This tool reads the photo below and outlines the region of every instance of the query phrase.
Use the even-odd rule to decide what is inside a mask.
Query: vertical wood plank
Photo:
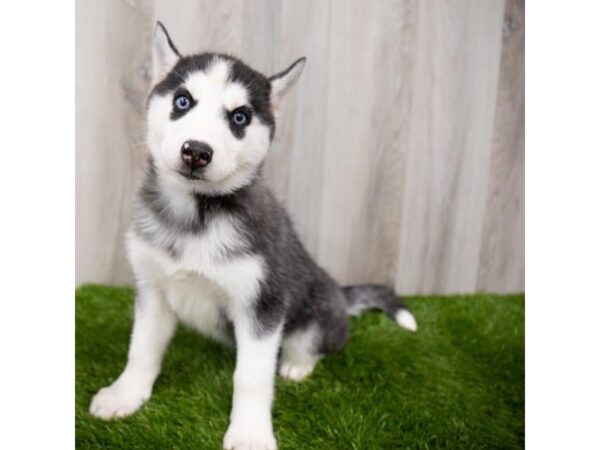
[[[302,55],[308,58],[302,75],[297,85],[289,92],[280,112],[276,134],[266,165],[266,178],[276,195],[286,206],[295,224],[301,239],[311,254],[316,255],[319,237],[319,216],[322,187],[324,143],[326,129],[325,116],[327,93],[329,22],[330,3],[326,1],[317,2],[307,1],[286,1],[282,3],[280,33],[277,37],[273,52],[276,57],[272,73],[283,70]]]
[[[143,146],[145,98],[149,82],[148,62],[150,53],[149,45],[152,27],[151,3],[131,0],[106,2],[100,1],[76,2],[76,250],[76,283],[90,282],[125,283],[131,281],[131,272],[125,258],[123,235],[128,222],[133,189],[140,170],[144,151]]]
[[[524,147],[525,93],[524,67],[525,11],[524,0],[507,0],[503,29],[503,44],[492,150],[483,234],[483,243],[480,254],[477,290],[502,293],[524,290],[525,258],[524,254],[525,230],[524,181],[525,176]]]
[[[325,141],[318,255],[319,261],[342,283],[376,281],[389,281],[392,276],[390,269],[395,257],[404,171],[404,159],[408,133],[406,114],[409,110],[412,70],[410,63],[413,55],[410,43],[415,32],[415,2],[387,2],[332,2]]]
[[[163,22],[178,49],[182,54],[199,53],[205,51],[239,54],[242,48],[243,35],[242,30],[242,20],[245,2],[241,0],[214,1],[207,0],[174,1],[155,1],[155,19]]]
[[[473,2],[469,1],[449,1],[445,2],[420,2],[415,81],[411,118],[411,132],[403,206],[404,212],[399,248],[399,261],[396,287],[401,293],[458,292],[472,292],[476,285],[485,207],[500,57],[504,1]]]
[[[398,253],[398,242],[402,225],[402,204],[405,187],[407,154],[409,146],[410,128],[410,113],[412,105],[416,49],[418,1],[402,1],[385,7],[382,11],[382,37],[378,45],[377,81],[376,108],[371,114],[371,146],[368,150],[373,162],[369,175],[367,190],[368,201],[365,208],[366,222],[366,242],[360,242],[353,239],[351,245],[351,270],[349,274],[350,281],[394,283]]]
[[[281,15],[282,5],[281,1],[261,0],[246,1],[243,5],[242,30],[242,45],[239,57],[255,69],[268,76],[276,72],[279,61],[278,55],[282,52],[281,38]]]
[[[331,274],[343,284],[349,282],[351,243],[353,239],[359,241],[365,241],[365,218],[362,213],[368,201],[366,190],[372,160],[368,156],[370,150],[367,146],[370,135],[370,114],[375,108],[376,81],[371,75],[376,67],[374,63],[375,43],[378,39],[380,13],[378,9],[379,3],[372,2],[332,2],[331,14],[326,121],[327,131],[324,150],[323,185],[320,218],[320,238],[317,258]]]

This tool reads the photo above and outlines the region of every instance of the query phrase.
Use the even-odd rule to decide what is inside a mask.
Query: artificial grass
[[[524,447],[524,296],[477,295],[449,297],[416,297],[406,299],[420,325],[416,335],[403,330],[383,314],[371,313],[351,320],[352,337],[344,351],[321,360],[312,376],[300,384],[277,379],[273,418],[279,449],[356,449],[507,449]],[[132,321],[133,289],[85,285],[76,291],[76,448],[131,449],[220,449],[227,426],[231,401],[234,352],[183,328],[179,329],[165,357],[162,373],[155,384],[153,396],[136,415],[120,420],[107,422],[91,417],[87,410],[95,392],[115,379],[124,367]]]

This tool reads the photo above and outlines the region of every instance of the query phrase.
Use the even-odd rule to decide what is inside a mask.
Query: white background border
[[[74,446],[74,1],[7,1],[0,3],[0,183],[0,252],[1,256],[0,327],[0,449],[68,449]]]
[[[527,341],[526,426],[527,446],[531,449],[600,448],[600,16],[600,4],[596,1],[527,1],[526,22],[526,171]],[[3,414],[0,448],[74,448],[74,2],[0,2],[0,62],[0,112],[0,177],[2,283],[0,321],[0,410]]]
[[[528,449],[600,449],[600,134],[600,3],[592,1],[545,1],[526,1],[526,385],[526,441]]]

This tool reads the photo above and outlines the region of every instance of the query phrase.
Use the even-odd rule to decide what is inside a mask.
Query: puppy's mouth
[[[181,175],[185,178],[189,180],[201,180],[205,179],[199,174],[193,172],[195,171],[189,171],[177,170],[177,173]]]

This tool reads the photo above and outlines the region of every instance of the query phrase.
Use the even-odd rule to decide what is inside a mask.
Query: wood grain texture
[[[395,260],[395,242],[390,242],[400,230],[388,224],[399,224],[398,216],[401,208],[390,208],[389,204],[400,205],[404,173],[403,169],[406,144],[406,121],[411,86],[404,83],[412,77],[410,65],[402,66],[403,59],[412,58],[404,39],[414,42],[415,31],[410,16],[415,14],[415,4],[411,2],[354,2],[350,6],[343,2],[332,2],[326,120],[327,130],[324,151],[324,162],[318,259],[342,283],[357,283],[371,281],[391,281],[389,262]]]
[[[153,24],[151,3],[139,1],[113,1],[109,2],[76,2],[76,230],[76,282],[126,283],[131,281],[131,271],[125,257],[123,236],[128,222],[133,188],[139,175],[145,151],[143,140],[145,101],[150,79],[149,70],[150,41]]]
[[[276,195],[287,207],[302,240],[311,254],[316,255],[319,241],[319,228],[323,170],[324,145],[326,130],[326,122],[324,115],[327,103],[327,64],[329,52],[329,38],[330,4],[326,2],[309,2],[287,1],[282,4],[280,33],[275,41],[279,43],[273,54],[278,55],[273,72],[283,70],[296,59],[303,56],[307,58],[306,66],[296,88],[290,92],[279,114],[279,121],[274,142],[266,166],[266,176]],[[309,34],[305,30],[312,30]]]
[[[406,185],[403,202],[403,221],[399,246],[399,262],[395,288],[404,293],[449,292],[467,292],[475,290],[484,217],[500,57],[504,3],[500,1],[473,2],[468,0],[442,2],[420,2],[415,79],[411,117],[411,133],[408,153]]]
[[[181,54],[198,53],[204,51],[212,51],[226,53],[239,54],[242,47],[243,36],[241,32],[244,7],[245,2],[241,0],[228,0],[224,1],[154,1],[154,15],[155,19],[163,22]]]
[[[401,205],[405,188],[407,151],[409,147],[410,125],[414,77],[414,62],[416,55],[416,46],[418,7],[417,1],[394,2],[385,12],[381,22],[385,27],[378,53],[381,63],[377,65],[380,79],[378,83],[376,109],[371,115],[371,133],[369,155],[373,160],[374,168],[370,172],[367,196],[366,214],[368,218],[366,229],[368,246],[361,245],[359,241],[352,240],[351,264],[358,269],[363,265],[361,281],[394,283],[398,263],[397,244],[401,231],[403,209],[399,207],[390,208],[390,205]],[[351,275],[352,279],[359,278],[357,274]]]
[[[507,0],[503,28],[503,45],[492,148],[485,217],[480,256],[477,291],[508,292],[524,289],[525,261],[524,249],[525,241],[525,216],[524,193],[525,163],[524,147],[525,89],[524,69],[525,11],[524,0]]]
[[[523,71],[524,9],[522,0],[450,1],[237,0],[213,1],[78,1],[77,5],[76,169],[77,183],[77,282],[127,283],[132,279],[124,254],[122,236],[127,225],[132,194],[146,150],[143,144],[143,111],[149,84],[150,40],[156,19],[163,21],[182,53],[211,50],[235,54],[270,76],[303,55],[308,59],[303,76],[282,107],[275,139],[265,169],[265,180],[288,209],[308,250],[342,283],[391,282],[403,294],[487,291],[522,291],[524,282],[524,130]]]

